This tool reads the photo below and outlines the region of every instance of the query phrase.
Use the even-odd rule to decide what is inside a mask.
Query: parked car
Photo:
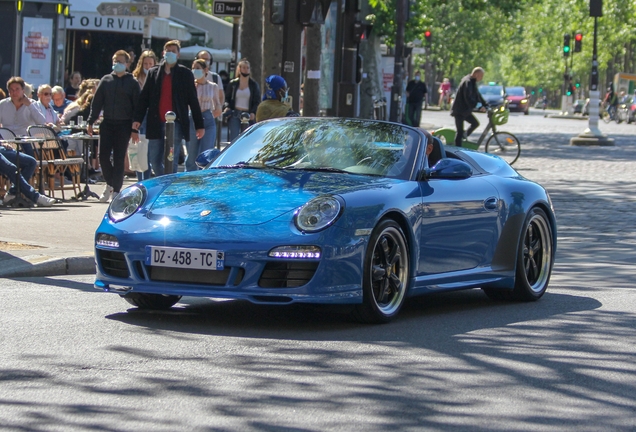
[[[529,114],[529,110],[530,104],[529,98],[524,87],[505,87],[507,104],[508,109],[512,112],[522,112],[527,116]]]
[[[253,303],[286,305],[291,303],[352,304],[353,315],[362,322],[381,323],[395,318],[407,297],[449,290],[480,288],[492,299],[538,300],[547,290],[556,251],[556,222],[550,198],[544,187],[525,178],[497,156],[442,144],[427,132],[396,123],[348,118],[298,118],[271,119],[252,126],[221,152],[205,169],[155,177],[127,187],[113,200],[96,232],[96,288],[123,296],[130,303],[143,309],[168,309],[184,296],[248,300]],[[425,152],[430,143],[433,152],[427,157]]]
[[[587,102],[583,99],[578,99],[573,102],[573,113],[575,114],[580,113],[578,114],[583,114],[583,109],[586,103]]]
[[[490,83],[487,85],[480,85],[478,88],[481,94],[488,104],[494,108],[496,108],[504,104],[506,100],[505,87],[501,85],[494,83]]]

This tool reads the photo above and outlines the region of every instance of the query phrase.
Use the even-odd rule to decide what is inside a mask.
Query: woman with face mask
[[[113,56],[112,73],[104,76],[99,83],[92,101],[87,130],[89,135],[93,135],[93,125],[103,111],[103,120],[100,125],[99,159],[102,170],[102,174],[107,184],[100,198],[100,202],[108,202],[111,198],[115,198],[122,188],[124,176],[124,161],[126,156],[129,140],[134,136],[135,141],[138,141],[138,130],[132,130],[133,115],[140,93],[140,87],[132,75],[126,71],[126,66],[129,61],[129,54],[123,50],[118,50]]]
[[[260,102],[260,87],[254,80],[250,78],[250,64],[245,58],[239,61],[237,69],[238,76],[229,82],[226,97],[225,111],[224,115],[228,116],[228,132],[230,141],[234,139],[240,132],[240,117],[243,112],[249,113],[251,125],[255,122],[257,109]]]
[[[215,144],[216,134],[216,126],[215,118],[221,115],[221,104],[219,98],[219,88],[217,84],[207,79],[208,67],[206,61],[202,59],[196,59],[192,65],[192,72],[195,79],[195,84],[197,91],[197,95],[204,122],[205,133],[202,138],[197,138],[194,129],[194,121],[190,117],[190,139],[187,143],[187,156],[185,160],[185,165],[186,171],[194,171],[198,169],[195,161],[198,155],[205,151],[213,148]]]
[[[151,49],[143,51],[133,72],[132,73],[139,84],[140,88],[143,88],[145,82],[148,75],[149,70],[157,65],[158,60],[155,54]],[[145,116],[139,128],[139,139],[146,144],[146,160],[148,160],[147,149],[147,140],[145,136],[146,132],[146,118]],[[142,172],[137,171],[136,174],[139,181],[151,178],[151,170],[149,166],[148,169]]]
[[[288,96],[288,87],[286,82],[280,75],[271,75],[265,80],[266,90],[262,101],[258,107],[256,114],[256,121],[258,122],[269,119],[284,117],[295,117],[300,115],[291,109],[287,102]]]

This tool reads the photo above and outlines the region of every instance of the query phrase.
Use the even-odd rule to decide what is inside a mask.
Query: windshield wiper
[[[301,170],[313,171],[324,172],[329,172],[346,173],[350,173],[348,171],[331,167],[295,167],[292,169]]]

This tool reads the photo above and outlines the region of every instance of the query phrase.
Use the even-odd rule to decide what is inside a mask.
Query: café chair
[[[82,157],[68,157],[61,144],[55,132],[51,127],[44,125],[33,125],[28,127],[27,131],[29,136],[37,138],[43,138],[47,139],[41,144],[34,144],[34,149],[38,157],[38,168],[42,162],[43,173],[46,177],[46,184],[50,196],[54,197],[55,191],[60,191],[63,199],[65,199],[64,190],[73,190],[74,196],[78,195],[81,190],[80,180],[81,168],[84,161]],[[71,177],[71,184],[66,185],[64,173],[68,170]],[[55,183],[56,177],[59,181],[59,185]]]

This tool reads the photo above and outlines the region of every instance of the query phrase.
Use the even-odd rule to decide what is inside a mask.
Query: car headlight
[[[295,223],[298,229],[304,232],[317,232],[329,226],[335,222],[341,213],[344,206],[335,196],[323,196],[312,199],[302,207],[295,215]]]
[[[121,221],[127,218],[136,212],[140,208],[144,201],[146,196],[145,188],[138,186],[132,186],[121,191],[111,203],[109,209],[109,217],[115,222]]]

